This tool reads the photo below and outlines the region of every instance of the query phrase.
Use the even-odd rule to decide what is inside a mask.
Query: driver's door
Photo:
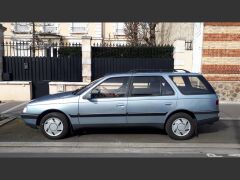
[[[127,123],[126,114],[127,98],[127,94],[129,81],[129,77],[125,76],[126,77],[113,77],[107,79],[96,87],[91,91],[91,98],[87,99],[81,99],[79,103],[79,120],[81,125],[88,124],[118,124]]]

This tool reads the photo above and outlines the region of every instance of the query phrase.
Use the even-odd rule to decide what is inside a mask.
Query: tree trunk
[[[155,33],[156,23],[149,23],[150,32],[149,35],[149,39],[150,45],[155,46],[156,44],[156,37]]]

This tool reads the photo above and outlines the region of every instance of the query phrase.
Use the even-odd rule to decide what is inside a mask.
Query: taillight
[[[216,104],[218,107],[219,103],[219,99],[216,100]]]

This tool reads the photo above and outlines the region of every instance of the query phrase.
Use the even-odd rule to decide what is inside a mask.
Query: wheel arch
[[[71,127],[72,126],[69,118],[66,114],[67,113],[65,113],[62,111],[55,109],[49,109],[43,112],[38,116],[36,125],[39,126],[40,124],[41,119],[47,114],[51,113],[56,112],[63,114],[67,119],[70,126]]]
[[[177,113],[185,113],[189,115],[193,118],[195,122],[197,121],[196,117],[193,112],[190,111],[185,109],[178,109],[180,110],[176,110],[167,115],[166,122],[165,120],[164,126],[164,130],[166,125],[166,124],[169,118],[173,115]]]

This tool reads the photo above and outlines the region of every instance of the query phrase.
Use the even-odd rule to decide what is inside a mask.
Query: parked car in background
[[[35,127],[39,127],[44,135],[49,138],[54,139],[64,138],[69,132],[80,128],[97,126],[101,127],[128,126],[155,126],[165,130],[172,139],[183,140],[193,137],[197,130],[197,126],[206,123],[212,123],[219,120],[218,112],[219,114],[218,98],[214,90],[205,78],[201,74],[193,73],[183,70],[175,70],[171,71],[133,71],[126,73],[108,75],[94,81],[88,85],[74,91],[45,96],[34,100],[27,104],[23,111],[22,117],[26,124]]]

